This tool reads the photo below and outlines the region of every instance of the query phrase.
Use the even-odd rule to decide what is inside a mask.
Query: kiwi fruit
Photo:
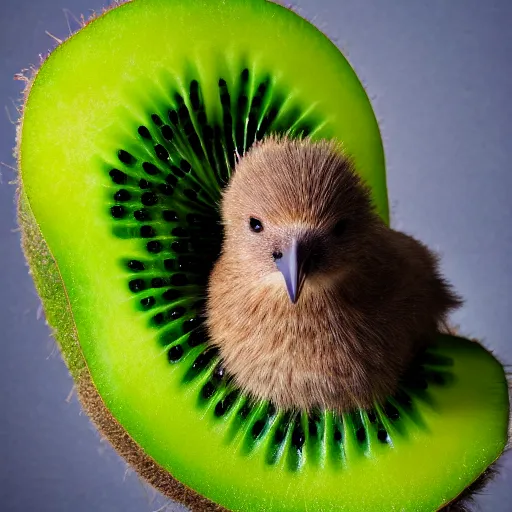
[[[194,510],[341,511],[437,510],[453,501],[485,472],[506,448],[509,411],[507,383],[502,365],[478,343],[443,334],[413,363],[397,394],[370,410],[358,410],[339,415],[327,410],[309,412],[280,410],[270,403],[251,401],[243,389],[236,388],[208,340],[203,311],[207,278],[220,249],[222,234],[217,205],[236,161],[253,143],[272,133],[338,139],[371,189],[376,210],[389,221],[383,151],[379,130],[369,101],[355,73],[336,47],[319,31],[289,9],[263,0],[132,0],[101,14],[54,50],[28,83],[18,135],[19,185],[19,217],[24,252],[50,324],[76,385],[83,407],[114,448],[153,486]]]

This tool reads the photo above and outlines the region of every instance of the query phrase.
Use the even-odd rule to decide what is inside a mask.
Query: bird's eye
[[[340,236],[344,234],[346,230],[347,224],[347,220],[345,219],[340,219],[335,225],[333,231],[334,235],[336,236]]]
[[[261,221],[255,218],[250,217],[250,222],[249,222],[251,230],[256,233],[259,233],[263,231],[263,225]]]

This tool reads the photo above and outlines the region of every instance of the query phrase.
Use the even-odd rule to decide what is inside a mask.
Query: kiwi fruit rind
[[[441,333],[429,349],[415,360],[396,394],[374,408],[338,415],[330,411],[283,411],[266,402],[255,402],[234,386],[208,339],[203,314],[206,281],[221,246],[218,202],[238,156],[271,132],[295,137],[337,138],[371,188],[375,207],[385,221],[389,221],[382,144],[376,120],[362,85],[340,51],[319,31],[289,9],[263,0],[132,0],[97,17],[53,51],[28,83],[19,131],[19,214],[23,248],[48,319],[73,378],[84,408],[111,444],[141,475],[162,492],[196,510],[350,511],[437,510],[454,500],[500,456],[506,445],[509,414],[507,384],[502,365],[478,343]]]

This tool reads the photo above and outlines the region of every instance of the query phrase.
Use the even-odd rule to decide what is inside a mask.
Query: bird
[[[266,400],[283,409],[312,411],[322,409],[344,412],[360,408],[369,408],[396,392],[400,379],[416,355],[428,345],[447,320],[447,315],[463,302],[441,274],[437,255],[417,239],[389,227],[377,213],[371,199],[371,191],[338,141],[272,135],[254,144],[237,162],[233,173],[223,192],[219,207],[223,233],[222,248],[207,282],[206,323],[211,344],[217,348],[224,367],[235,383],[255,400]]]

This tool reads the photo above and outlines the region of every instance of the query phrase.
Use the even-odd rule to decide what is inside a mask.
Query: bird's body
[[[309,409],[324,407],[342,411],[357,407],[367,407],[393,393],[400,377],[417,351],[428,342],[449,310],[460,303],[438,272],[436,258],[423,244],[386,226],[372,209],[368,191],[353,171],[349,162],[332,143],[270,139],[256,147],[241,160],[223,199],[222,210],[225,233],[223,249],[210,278],[207,310],[211,342],[218,347],[227,370],[241,387],[257,398],[270,400],[280,407]]]

